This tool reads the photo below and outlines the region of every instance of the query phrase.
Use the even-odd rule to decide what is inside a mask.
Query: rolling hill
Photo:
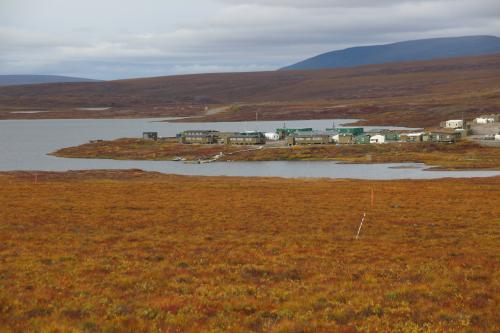
[[[467,116],[498,111],[500,107],[500,55],[457,58],[428,61],[399,63],[326,70],[204,74],[83,83],[63,83],[22,86],[0,87],[0,119],[25,118],[70,118],[79,117],[98,118],[161,116],[202,116],[195,121],[219,121],[254,120],[258,110],[260,120],[351,118],[364,118],[367,124],[387,125],[428,126],[450,117]],[[225,112],[208,115],[203,112],[204,105],[234,105]],[[22,108],[55,111],[33,114],[8,113],[13,109],[18,110]],[[110,107],[108,111],[75,111],[75,108]]]
[[[331,68],[342,68],[373,64],[380,64],[397,62],[429,60],[445,58],[486,55],[500,53],[500,38],[493,36],[467,36],[466,37],[438,38],[408,41],[382,45],[356,47],[325,53],[305,60],[284,68],[281,70],[301,70]]]
[[[318,71],[297,71],[199,74],[97,82],[40,84],[36,86],[13,86],[0,88],[0,106],[81,107],[103,106],[114,107],[154,106],[172,103],[191,103],[222,104],[244,102],[287,101],[350,99],[414,96],[436,92],[457,93],[464,91],[474,91],[480,88],[499,88],[500,74],[500,54],[493,56],[471,57],[419,62],[364,66],[355,68],[333,69]]]
[[[0,86],[28,85],[34,84],[57,83],[83,82],[101,82],[98,80],[89,79],[83,78],[73,77],[50,75],[0,75]]]

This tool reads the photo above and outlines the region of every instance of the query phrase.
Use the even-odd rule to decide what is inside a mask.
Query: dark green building
[[[357,135],[354,139],[354,143],[357,144],[370,144],[370,140],[371,136],[367,134],[360,134],[362,135]]]
[[[398,141],[400,140],[400,136],[399,133],[390,131],[386,132],[381,133],[385,136],[385,140],[388,141]]]
[[[279,135],[280,139],[284,139],[284,138],[289,136],[293,134],[307,132],[311,132],[314,130],[311,128],[278,128],[277,130],[276,128],[276,133]]]
[[[350,127],[339,127],[341,128],[337,128],[338,133],[343,134],[352,134],[353,136],[357,136],[362,134],[364,133],[364,129],[361,127],[356,128],[354,127],[348,128]]]

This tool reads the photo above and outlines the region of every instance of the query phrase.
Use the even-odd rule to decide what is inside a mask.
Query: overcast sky
[[[500,0],[494,0],[358,0],[141,0],[0,0],[0,74],[54,74],[106,79],[229,71],[273,70],[321,53],[357,45],[367,45],[432,37],[472,35],[486,34],[500,36]]]

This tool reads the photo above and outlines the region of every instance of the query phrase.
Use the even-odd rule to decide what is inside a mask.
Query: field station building
[[[158,140],[158,133],[156,132],[143,132],[143,140],[156,141]]]
[[[500,114],[493,114],[491,115],[484,115],[474,119],[473,122],[475,124],[486,124],[499,123],[500,121]]]
[[[191,143],[208,144],[212,144],[217,143],[217,131],[207,130],[189,130],[184,132],[180,135],[179,142],[187,144]]]
[[[185,144],[221,144],[244,145],[256,145],[265,144],[266,138],[262,132],[253,131],[239,132],[222,132],[211,130],[187,130],[178,135],[179,142]]]

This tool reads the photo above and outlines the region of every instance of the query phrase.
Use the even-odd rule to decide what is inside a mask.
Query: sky
[[[379,44],[425,38],[473,35],[500,35],[500,0],[494,0],[297,0],[23,0],[0,0],[0,74],[42,74],[65,75],[101,79],[116,79],[197,73],[274,70],[321,53],[353,46]]]

